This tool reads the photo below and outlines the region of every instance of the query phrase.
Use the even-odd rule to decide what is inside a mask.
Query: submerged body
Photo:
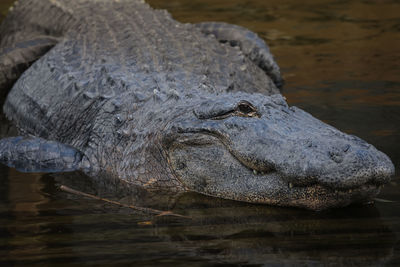
[[[213,196],[243,201],[320,209],[367,201],[379,193],[379,186],[388,182],[395,169],[388,157],[357,137],[347,135],[313,117],[300,109],[288,106],[279,92],[282,82],[278,68],[263,41],[250,31],[237,26],[220,23],[182,24],[173,20],[167,12],[154,10],[145,3],[132,0],[99,1],[91,0],[66,1],[20,0],[0,28],[1,69],[3,90],[13,84],[3,108],[7,117],[12,120],[26,137],[3,139],[0,143],[0,155],[3,162],[24,171],[65,171],[81,169],[90,176],[115,178],[150,189],[189,190]],[[27,70],[20,76],[24,68],[16,68],[18,61],[25,63]]]

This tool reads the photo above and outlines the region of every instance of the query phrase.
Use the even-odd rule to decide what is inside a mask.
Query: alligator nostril
[[[348,144],[346,144],[343,148],[343,152],[347,152],[350,148],[351,146]]]
[[[312,140],[306,140],[305,142],[305,146],[310,148],[311,146],[312,148],[313,144]]]
[[[186,168],[186,164],[183,162],[178,162],[177,165],[177,170],[181,170]]]
[[[342,153],[341,153],[338,151],[329,151],[329,153],[328,153],[330,158],[337,163],[341,163],[343,161],[343,157]]]

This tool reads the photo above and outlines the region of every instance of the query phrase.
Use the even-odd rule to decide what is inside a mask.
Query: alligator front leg
[[[275,61],[266,44],[257,34],[243,27],[236,25],[220,22],[205,22],[196,24],[194,25],[207,35],[212,34],[221,42],[229,42],[233,46],[239,46],[243,53],[262,69],[266,72],[266,73],[273,81],[278,88],[281,89],[283,85],[283,80],[281,76],[279,67]]]
[[[57,38],[49,36],[35,36],[37,37],[27,38],[22,41],[17,42],[13,43],[9,46],[5,47],[0,50],[0,88],[3,97],[6,95],[13,84],[20,76],[31,64],[42,56],[49,51],[52,47],[56,45],[59,40]],[[12,36],[6,36],[12,39]]]
[[[86,157],[81,152],[70,146],[59,143],[55,141],[50,141],[35,137],[15,137],[5,138],[0,140],[0,162],[10,167],[12,167],[22,172],[64,172],[82,169],[83,164],[87,162]]]

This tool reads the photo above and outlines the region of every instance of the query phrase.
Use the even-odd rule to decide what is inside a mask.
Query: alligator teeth
[[[289,188],[293,188],[293,184],[291,183],[289,183]]]
[[[257,175],[257,171],[255,170],[253,170],[254,175]]]

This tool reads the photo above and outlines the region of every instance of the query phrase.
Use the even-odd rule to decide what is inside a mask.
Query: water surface
[[[335,0],[244,0],[149,0],[153,7],[168,9],[176,19],[184,22],[223,21],[242,25],[256,32],[267,41],[281,68],[286,82],[284,93],[290,104],[301,107],[320,119],[344,131],[361,137],[389,155],[397,168],[396,176],[390,184],[383,189],[379,198],[386,200],[377,202],[373,205],[355,206],[321,212],[312,212],[298,209],[280,208],[227,201],[191,194],[177,196],[148,194],[138,189],[127,190],[116,185],[98,184],[78,173],[61,175],[24,174],[0,165],[0,264],[50,265],[135,263],[142,265],[222,265],[226,264],[249,265],[350,265],[359,266],[382,265],[400,265],[400,187],[399,183],[400,147],[400,0],[369,0],[357,1]],[[165,209],[192,217],[192,220],[152,216],[98,201],[62,192],[57,187],[61,182],[89,193],[112,197],[116,192],[122,202]],[[1,14],[5,14],[12,1],[0,2]],[[9,123],[2,117],[0,131],[9,132]]]

